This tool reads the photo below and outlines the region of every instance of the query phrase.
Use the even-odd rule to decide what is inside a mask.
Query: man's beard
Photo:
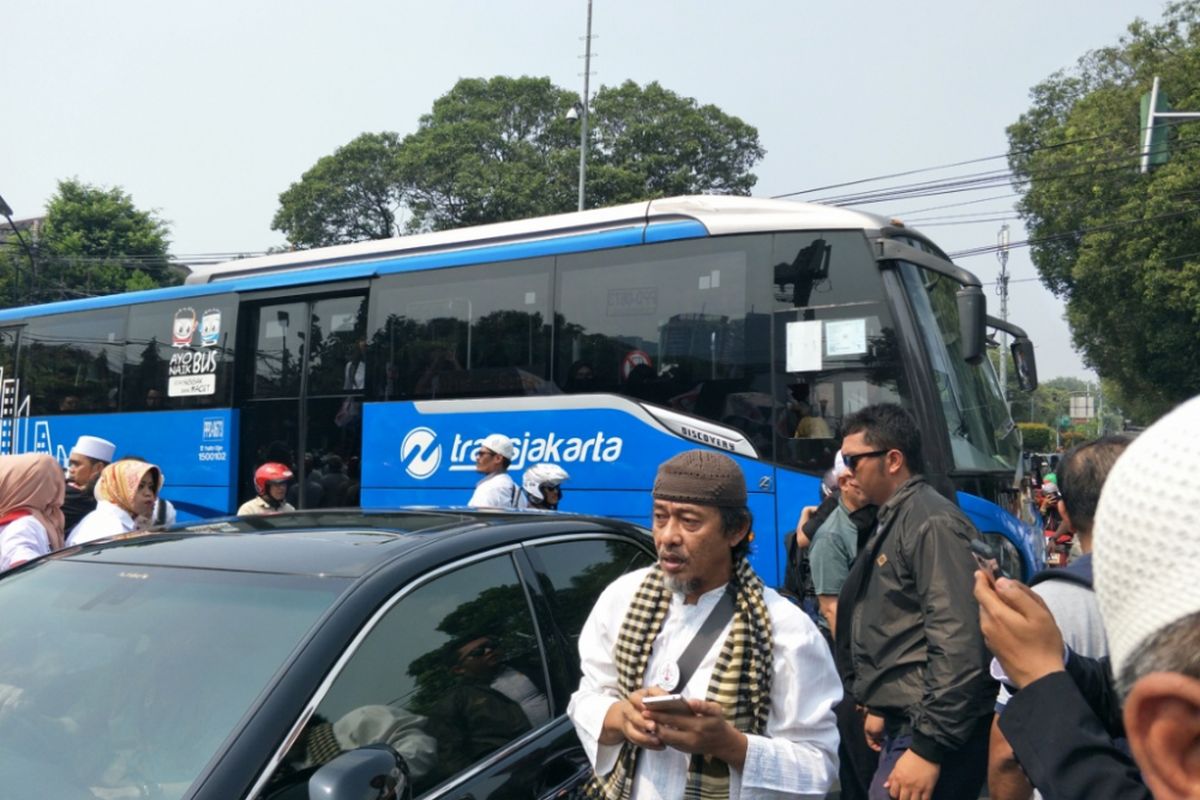
[[[686,578],[665,574],[663,576],[665,585],[670,591],[680,593],[686,596],[694,594],[698,592],[702,583],[698,577]]]

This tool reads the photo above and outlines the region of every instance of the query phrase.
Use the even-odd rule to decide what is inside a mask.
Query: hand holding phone
[[[993,547],[981,539],[974,539],[969,544],[969,548],[979,568],[988,578],[990,582],[994,584],[996,580],[1004,575],[999,565],[999,559]]]
[[[665,694],[667,695],[647,696],[643,697],[642,701],[647,710],[658,712],[679,713],[692,713],[691,707],[686,699],[681,694]]]

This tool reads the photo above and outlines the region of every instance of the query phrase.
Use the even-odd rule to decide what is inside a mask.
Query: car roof
[[[623,521],[572,514],[465,509],[414,508],[379,510],[345,509],[300,511],[268,515],[224,518],[179,524],[160,532],[138,532],[60,551],[49,558],[93,562],[332,577],[357,578],[379,566],[429,546],[445,546],[462,553],[534,539],[587,531],[603,532],[636,538],[649,536],[645,530]]]

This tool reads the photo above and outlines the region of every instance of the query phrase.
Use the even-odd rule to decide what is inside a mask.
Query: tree
[[[595,132],[594,154],[595,174],[589,173],[599,192],[597,205],[656,197],[702,193],[748,195],[758,179],[749,171],[765,154],[755,128],[709,104],[700,107],[694,99],[682,97],[653,82],[643,88],[628,80],[619,87],[603,87],[595,97],[592,121]]]
[[[272,229],[282,231],[294,246],[312,247],[386,238],[396,235],[396,215],[401,204],[400,139],[396,132],[363,133],[331,155],[323,157],[296,182],[280,195],[280,206],[272,222]]]
[[[1065,300],[1074,342],[1088,364],[1114,383],[1120,396],[1135,399],[1141,412],[1156,415],[1200,391],[1200,223],[1194,204],[1200,186],[1200,161],[1195,155],[1200,139],[1200,124],[1175,125],[1170,135],[1169,162],[1146,176],[1139,172],[1140,135],[1139,98],[1158,74],[1177,108],[1200,111],[1200,86],[1193,77],[1200,72],[1200,0],[1171,3],[1158,26],[1135,20],[1117,46],[1088,52],[1073,71],[1056,73],[1032,90],[1033,107],[1008,129],[1014,183],[1023,196],[1017,207],[1031,233],[1033,260],[1045,285]]]
[[[578,129],[565,117],[576,95],[553,85],[548,78],[498,76],[491,79],[463,79],[434,103],[432,111],[421,117],[418,130],[404,139],[400,158],[404,198],[412,215],[409,230],[436,230],[549,214],[574,208],[576,174],[572,165],[578,161]]]
[[[57,190],[48,203],[44,222],[35,239],[36,269],[26,261],[20,262],[21,272],[17,278],[12,269],[4,269],[5,280],[17,280],[21,305],[147,289],[179,282],[179,276],[170,270],[168,255],[168,225],[152,212],[138,210],[129,195],[119,188],[104,189],[72,179],[59,182]],[[9,247],[7,255],[9,263],[21,255]]]
[[[407,231],[439,230],[571,211],[577,207],[580,124],[566,118],[579,95],[551,84],[548,78],[499,76],[489,79],[464,79],[436,100],[415,131],[401,141],[397,134],[367,134],[320,161],[281,196],[273,227],[283,231],[294,245],[313,246],[392,236],[395,210],[402,204],[410,213]],[[589,117],[587,205],[597,207],[683,193],[748,193],[757,180],[750,170],[764,154],[755,129],[737,118],[652,83],[644,87],[628,81],[617,87],[602,87],[594,96]]]

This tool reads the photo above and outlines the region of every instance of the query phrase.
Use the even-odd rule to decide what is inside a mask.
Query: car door
[[[522,569],[531,571],[534,578],[530,584],[549,669],[551,694],[561,705],[558,713],[564,713],[571,694],[578,686],[581,675],[578,642],[583,625],[601,592],[621,574],[653,564],[654,559],[647,536],[644,542],[603,532],[589,532],[540,540],[525,545]],[[554,742],[543,758],[541,776],[536,797],[540,800],[562,797],[574,793],[590,775],[591,766],[572,728],[567,736]]]
[[[516,545],[444,566],[401,590],[376,618],[320,694],[315,709],[273,771],[259,797],[280,800],[307,797],[307,780],[318,768],[350,749],[385,742],[406,759],[414,797],[483,798],[526,800],[537,796],[537,783],[547,755],[571,734],[570,724],[559,710],[562,700],[549,697],[546,664],[528,594],[514,562]]]

